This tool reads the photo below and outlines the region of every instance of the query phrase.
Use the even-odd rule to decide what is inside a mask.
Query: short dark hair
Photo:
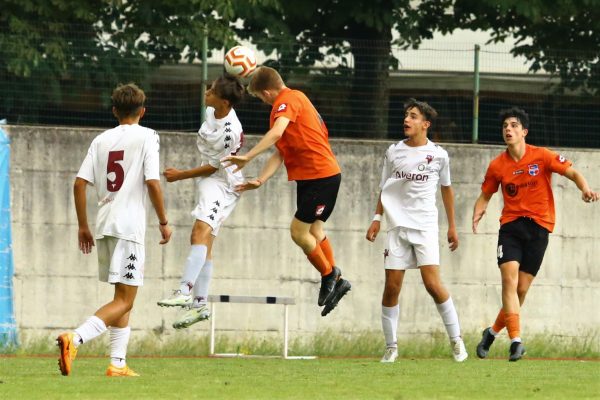
[[[233,75],[227,74],[223,74],[214,81],[212,85],[212,89],[219,98],[223,99],[228,101],[232,107],[239,103],[242,99],[245,91],[244,87],[239,78]]]
[[[135,117],[139,115],[144,105],[146,98],[144,91],[132,82],[127,84],[120,84],[113,90],[111,98],[113,107],[114,107],[117,118],[121,119],[131,117]]]
[[[524,110],[514,106],[510,108],[501,110],[499,114],[501,127],[506,119],[514,117],[520,122],[524,129],[529,129],[529,116]]]
[[[404,105],[404,113],[413,108],[417,108],[420,112],[424,116],[426,120],[432,123],[434,122],[438,115],[437,111],[431,106],[425,102],[419,101],[411,97]]]

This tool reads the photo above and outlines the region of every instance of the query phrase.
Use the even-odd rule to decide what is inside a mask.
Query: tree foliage
[[[469,29],[492,30],[494,42],[501,42],[510,37],[516,39],[517,45],[511,50],[515,56],[523,56],[532,62],[531,67],[532,71],[543,71],[560,76],[562,85],[558,88],[582,89],[591,94],[600,95],[600,0],[537,0],[531,1],[509,0],[456,0],[455,13],[456,25]]]
[[[201,50],[203,37],[207,34],[211,48],[221,48],[224,44],[233,42],[233,32],[230,26],[233,15],[232,0],[171,0],[167,2],[155,0],[88,0],[83,2],[75,0],[2,0],[2,12],[0,16],[0,90],[4,95],[0,101],[2,111],[10,115],[25,115],[35,122],[34,109],[24,110],[32,103],[32,93],[38,102],[61,104],[69,97],[86,90],[97,90],[105,94],[112,89],[105,84],[126,81],[143,82],[149,71],[159,65],[197,59]],[[106,101],[109,96],[99,96]]]
[[[200,56],[203,38],[208,35],[209,49],[228,47],[238,38],[251,40],[260,50],[278,55],[270,62],[287,78],[301,75],[302,82],[331,88],[329,97],[316,100],[331,103],[353,117],[343,123],[366,136],[385,137],[387,132],[389,85],[389,72],[399,66],[391,51],[393,45],[416,48],[437,31],[450,32],[457,28],[491,30],[495,42],[511,37],[518,40],[512,54],[528,57],[534,71],[543,70],[560,76],[565,88],[582,88],[597,96],[600,85],[600,9],[598,0],[370,0],[305,0],[298,2],[274,0],[88,0],[2,0],[0,21],[0,113],[34,116],[32,110],[24,111],[32,101],[60,104],[66,100],[77,101],[76,94],[82,91],[108,91],[115,83],[132,80],[143,83],[149,72],[161,65],[196,61]],[[315,63],[327,66],[315,72]]]
[[[392,30],[396,31],[399,37],[394,41],[400,45],[415,47],[424,39],[430,38],[437,29],[447,30],[453,19],[446,12],[452,0],[425,0],[418,2],[407,0],[374,0],[367,2],[356,0],[305,0],[301,2],[274,1],[262,7],[247,7],[241,2],[236,2],[236,11],[244,26],[237,30],[238,36],[250,40],[267,53],[277,50],[278,56],[276,66],[281,67],[283,74],[291,72],[285,67],[300,66],[307,67],[333,59],[339,60],[335,68],[321,70],[323,74],[343,75],[348,77],[346,114],[353,115],[352,121],[346,121],[352,132],[367,132],[370,137],[387,137],[389,82],[389,70],[399,66],[390,49],[393,43]],[[337,93],[333,101],[338,102],[342,101]],[[326,84],[331,84],[331,80],[325,79]],[[336,87],[338,92],[344,88]]]

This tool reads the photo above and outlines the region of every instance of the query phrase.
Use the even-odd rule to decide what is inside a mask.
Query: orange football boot
[[[110,364],[106,371],[106,376],[117,377],[135,377],[140,375],[138,374],[131,369],[126,365],[124,367],[120,368],[116,367],[111,364]]]
[[[76,357],[78,350],[73,341],[74,335],[73,333],[63,333],[56,339],[60,352],[58,363],[62,375],[66,376],[70,375],[71,371],[72,363]]]

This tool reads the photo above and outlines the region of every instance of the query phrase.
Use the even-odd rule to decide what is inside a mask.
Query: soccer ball
[[[251,74],[256,68],[257,64],[255,54],[251,49],[241,46],[235,46],[228,51],[225,55],[224,65],[226,72],[232,75],[236,75],[241,77],[245,77]]]

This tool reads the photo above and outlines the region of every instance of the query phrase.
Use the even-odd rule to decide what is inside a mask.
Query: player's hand
[[[166,225],[160,225],[159,223],[159,228],[161,235],[162,239],[159,243],[160,245],[168,243],[170,239],[172,234],[172,230],[168,224]]]
[[[181,179],[181,173],[182,171],[175,168],[166,168],[163,172],[163,174],[167,180],[167,182],[174,182]]]
[[[482,218],[485,213],[485,210],[482,210],[478,212],[474,212],[472,220],[472,229],[473,233],[477,233],[477,230],[478,224]]]
[[[93,236],[88,228],[79,228],[78,235],[79,248],[83,254],[87,254],[91,253],[93,245],[95,247]]]
[[[235,190],[237,192],[241,192],[239,193],[249,190],[253,190],[258,188],[263,185],[262,184],[263,182],[258,179],[254,179],[246,181],[242,184],[238,185],[236,185]]]
[[[590,189],[583,191],[582,192],[582,197],[583,201],[588,202],[594,202],[600,199],[600,193],[594,192]]]
[[[366,235],[366,239],[372,242],[374,242],[380,230],[381,225],[380,221],[372,221],[372,222],[368,230]]]
[[[449,228],[448,231],[447,235],[447,239],[449,244],[449,247],[451,251],[455,251],[458,247],[459,246],[459,242],[458,235],[455,228]]]
[[[228,167],[232,165],[236,165],[236,167],[232,172],[236,172],[240,170],[246,166],[246,164],[251,160],[246,156],[228,156],[221,159],[222,164],[223,162],[223,167],[227,168]]]

